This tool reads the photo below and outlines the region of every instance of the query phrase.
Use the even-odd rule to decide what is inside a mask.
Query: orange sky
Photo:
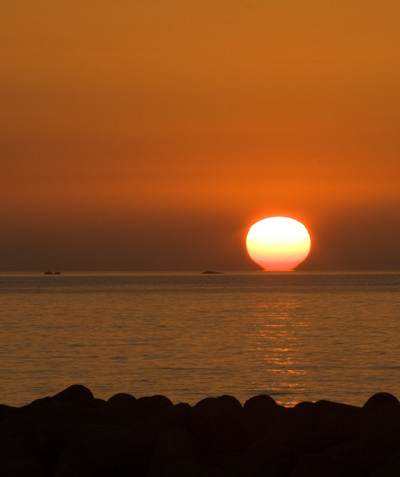
[[[304,222],[313,238],[312,251],[303,269],[400,268],[400,28],[400,3],[396,1],[361,0],[332,2],[284,0],[133,1],[73,0],[57,2],[20,0],[0,6],[0,33],[3,57],[0,66],[1,115],[0,212],[2,231],[0,238],[0,270],[147,270],[258,269],[247,256],[244,246],[246,233],[252,222],[273,215],[285,215]]]

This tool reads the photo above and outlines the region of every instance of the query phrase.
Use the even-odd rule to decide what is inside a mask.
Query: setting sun
[[[310,236],[305,226],[296,220],[284,217],[272,217],[260,221],[254,224],[250,229],[247,235],[246,244],[247,250],[249,255],[252,260],[266,270],[271,271],[288,271],[292,270],[305,260],[310,251],[311,243]]]

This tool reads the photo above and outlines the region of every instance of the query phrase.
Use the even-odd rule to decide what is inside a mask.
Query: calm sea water
[[[127,392],[137,397],[162,393],[175,402],[195,403],[205,397],[231,393],[242,402],[255,394],[266,393],[285,406],[305,400],[327,399],[361,405],[375,392],[388,391],[400,398],[400,273],[261,273],[229,273],[218,275],[188,274],[67,274],[59,276],[44,276],[40,274],[0,274],[0,296],[1,362],[0,403],[20,406],[40,397],[54,394],[75,382],[88,386],[96,396],[106,399],[119,392]]]

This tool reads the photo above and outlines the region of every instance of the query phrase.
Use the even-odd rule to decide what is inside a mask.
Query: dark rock
[[[383,410],[390,413],[395,414],[400,414],[400,403],[396,397],[389,393],[377,393],[367,400],[363,407],[364,411],[369,413]]]
[[[81,453],[75,449],[67,448],[61,454],[54,472],[54,477],[97,477],[97,470],[95,464],[85,455]]]
[[[191,407],[186,403],[179,403],[179,404],[167,407],[150,416],[147,421],[149,429],[152,429],[152,432],[157,434],[161,432],[165,429],[172,427],[176,427],[189,428],[190,424],[191,414]]]
[[[147,417],[158,412],[174,405],[172,403],[167,397],[160,395],[155,395],[150,397],[142,397],[137,400],[138,411],[141,417]]]
[[[53,399],[73,404],[89,406],[94,406],[95,404],[94,397],[92,393],[89,389],[82,385],[75,384],[65,389],[54,396]]]
[[[359,437],[361,432],[361,426],[363,417],[363,413],[361,407],[351,406],[329,401],[322,400],[315,403],[307,402],[301,403],[293,408],[293,414],[296,420],[301,423],[307,429],[306,434],[310,437],[308,451],[318,451]]]
[[[313,416],[331,414],[357,414],[361,415],[362,411],[360,407],[348,405],[331,401],[323,400],[315,402],[302,402],[294,406],[293,410],[296,415],[310,416],[313,415]]]
[[[49,443],[47,450],[47,461],[49,466],[54,466],[57,459],[64,448],[70,444],[71,437],[75,430],[84,425],[98,423],[102,423],[102,414],[99,409],[99,402],[93,398],[92,392],[82,386],[72,386],[52,397],[48,397],[36,400],[30,404],[21,408],[21,413],[28,415],[35,423],[37,430],[46,437]]]
[[[27,458],[21,458],[17,459],[13,459],[0,462],[0,475],[3,477],[46,477],[47,474],[42,467],[37,461]]]
[[[400,449],[393,454],[393,455],[385,464],[377,468],[371,473],[371,477],[396,477],[400,476]]]
[[[265,415],[273,415],[277,411],[278,405],[275,400],[271,397],[267,395],[259,395],[251,398],[246,401],[243,407],[245,414],[258,416]]]
[[[321,400],[316,402],[314,406],[316,413],[320,415],[325,414],[336,414],[357,415],[361,415],[362,411],[360,407],[325,400]]]
[[[131,424],[138,419],[139,413],[138,400],[129,394],[124,393],[120,393],[111,397],[102,408],[102,412],[104,413],[105,421],[110,424],[119,425],[126,425]]]
[[[5,417],[10,415],[12,414],[16,414],[19,412],[19,408],[14,407],[2,404],[0,404],[0,421]]]
[[[331,477],[362,477],[370,475],[382,467],[393,455],[399,448],[400,444],[400,427],[394,425],[391,430],[387,430],[379,433],[372,433],[354,440],[349,441],[326,449],[319,453],[309,453],[300,458],[291,476],[292,477],[300,477],[304,476],[313,477],[318,477],[322,476]]]
[[[278,405],[274,400],[274,399],[267,395],[258,395],[246,401],[243,408],[244,414],[244,422],[246,437],[248,442],[251,443],[264,436],[270,431],[272,425],[276,423],[280,419],[286,417],[290,411],[288,409]]]
[[[155,447],[149,472],[149,477],[161,477],[167,475],[173,475],[177,468],[182,466],[176,464],[182,462],[196,464],[200,464],[200,457],[201,453],[192,434],[187,429],[180,427],[168,427],[159,434]]]
[[[29,475],[28,469],[31,469],[33,475],[39,475],[45,472],[46,464],[46,450],[49,443],[46,438],[37,426],[34,418],[23,413],[7,415],[2,421],[0,427],[0,462],[3,469],[2,475]],[[15,474],[11,473],[15,471]]]
[[[94,398],[93,402],[92,403],[91,407],[98,409],[102,409],[104,405],[108,402],[103,399],[99,398]]]
[[[341,413],[327,412],[337,410],[341,407],[327,405],[317,406],[313,403],[306,403],[289,412],[285,412],[270,425],[269,432],[251,445],[239,458],[233,470],[235,476],[247,476],[244,469],[251,468],[248,475],[286,476],[295,468],[297,462],[303,455],[311,453],[319,453],[331,447],[351,440],[359,436],[359,422],[361,418],[361,412],[349,413]]]
[[[64,457],[64,464],[70,466],[73,461],[83,467],[90,467],[96,476],[145,475],[150,464],[157,437],[149,428],[147,421],[143,420],[135,425],[125,426],[95,425],[88,425],[82,426],[76,430],[71,439],[70,446],[70,454]]]
[[[50,404],[51,403],[53,398],[49,397],[45,397],[43,398],[37,399],[31,402],[31,403],[21,407],[20,410],[25,413],[31,415],[35,415],[46,409],[46,406]]]
[[[125,393],[119,393],[115,395],[114,395],[107,401],[107,405],[108,407],[117,408],[123,408],[129,411],[129,410],[138,408],[137,407],[137,399],[133,396],[129,394]]]
[[[243,452],[235,454],[229,461],[224,464],[224,469],[229,477],[283,477],[289,475],[295,464],[295,457],[292,449],[280,444],[275,445],[259,440],[248,447]]]
[[[231,396],[224,395],[217,398],[206,398],[197,403],[192,409],[191,418],[193,433],[198,439],[201,446],[208,451],[225,452],[230,452],[239,450],[244,445],[244,439],[243,408],[237,399]]]
[[[306,416],[313,415],[315,411],[315,402],[304,401],[297,404],[293,407],[293,413],[297,415],[301,415]]]
[[[231,477],[231,475],[226,473],[223,469],[199,463],[188,462],[183,460],[178,461],[174,462],[166,469],[164,474],[162,474],[162,477]]]
[[[400,404],[396,397],[388,393],[379,393],[372,396],[363,406],[364,418],[362,425],[362,430],[364,434],[380,432],[388,428],[391,428],[394,422],[400,423]]]
[[[0,476],[67,477],[145,476],[196,477],[317,477],[379,477],[400,475],[400,404],[396,397],[387,393],[378,393],[371,397],[362,408],[329,401],[303,402],[292,408],[280,407],[271,397],[263,395],[252,397],[242,406],[236,398],[229,396],[203,399],[194,406],[184,403],[174,404],[166,397],[160,395],[138,398],[120,392],[106,401],[94,398],[90,390],[80,385],[74,385],[51,397],[46,397],[19,408],[0,405]]]
[[[97,409],[84,406],[77,405],[63,401],[53,401],[38,415],[38,426],[42,431],[53,443],[62,446],[68,444],[75,430],[84,425],[101,422],[101,414]]]

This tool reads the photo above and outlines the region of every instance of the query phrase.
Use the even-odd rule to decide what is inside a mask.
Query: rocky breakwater
[[[157,396],[136,398],[128,394],[118,394],[105,401],[94,397],[90,390],[80,385],[74,385],[51,397],[46,397],[19,408],[0,404],[0,476],[47,476],[68,477],[90,476],[253,477],[278,477],[369,476],[376,477],[400,475],[400,403],[394,396],[386,393],[375,394],[361,407],[326,401],[300,403],[292,408],[280,407],[270,396],[262,395],[251,398],[243,405],[231,395],[204,399],[193,406],[185,403],[173,404],[167,397]]]

